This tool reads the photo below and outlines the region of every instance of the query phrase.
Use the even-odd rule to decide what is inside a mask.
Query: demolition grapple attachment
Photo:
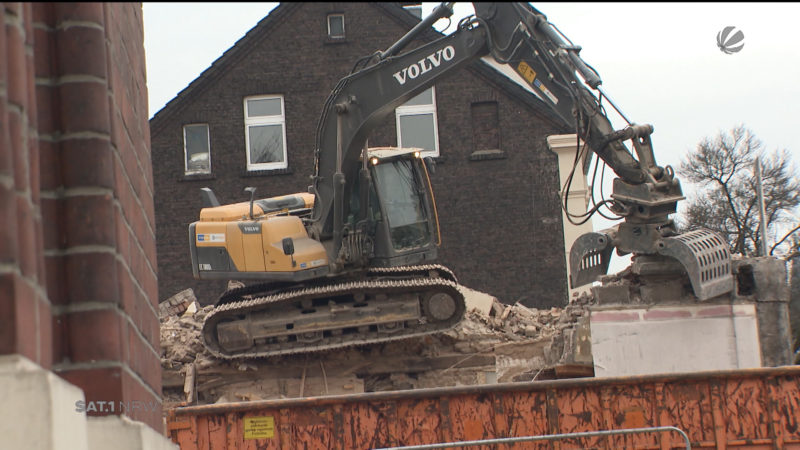
[[[623,224],[601,231],[584,234],[575,241],[570,252],[571,284],[573,288],[590,283],[607,272],[613,248],[630,248],[631,242],[637,242],[643,247],[631,253],[647,257],[650,273],[659,271],[652,267],[662,265],[666,274],[676,261],[683,269],[688,277],[695,295],[700,300],[706,300],[732,291],[734,286],[730,253],[726,244],[717,234],[709,230],[701,229],[670,237],[657,237],[648,232],[646,226],[628,226],[631,224]],[[641,245],[649,241],[649,245]]]

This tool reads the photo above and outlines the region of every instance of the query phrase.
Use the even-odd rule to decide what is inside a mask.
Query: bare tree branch
[[[800,224],[799,224],[787,233],[770,248],[769,255],[771,256],[776,247],[777,247],[782,243],[789,237],[800,229]]]
[[[765,200],[766,228],[774,233],[790,222],[789,212],[800,205],[800,180],[786,150],[766,153],[760,140],[741,123],[726,132],[720,132],[713,138],[704,138],[698,144],[695,151],[687,155],[680,163],[679,173],[691,183],[699,185],[700,191],[691,199],[683,214],[682,227],[688,229],[707,228],[716,231],[726,239],[733,252],[749,256],[762,245],[758,231],[760,224],[756,195],[755,175],[753,165],[756,158],[760,158],[762,167],[762,186]],[[772,247],[771,252],[786,241],[788,234]],[[800,239],[791,241],[790,249],[800,246]]]

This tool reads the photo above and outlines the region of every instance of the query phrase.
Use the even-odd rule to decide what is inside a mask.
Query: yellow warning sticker
[[[526,62],[522,61],[518,64],[517,72],[525,79],[530,83],[534,83],[533,82],[536,76],[536,73]]]
[[[244,439],[266,439],[274,437],[274,416],[264,416],[260,417],[244,417]]]

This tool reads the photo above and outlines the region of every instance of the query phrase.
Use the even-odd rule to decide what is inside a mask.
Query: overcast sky
[[[800,164],[800,136],[797,132],[800,107],[800,35],[795,26],[800,13],[800,3],[534,3],[573,43],[582,47],[581,57],[599,72],[605,90],[632,122],[654,124],[653,144],[657,163],[677,167],[680,161],[701,139],[740,124],[746,125],[762,140],[768,150],[789,149],[795,162]],[[151,117],[274,8],[278,3],[144,3],[144,25],[150,112]],[[737,53],[725,54],[717,47],[716,36],[725,26],[734,26],[744,33],[744,48]],[[453,30],[459,19],[473,12],[471,4],[458,4],[449,31]],[[437,3],[423,3],[423,15],[428,14]],[[606,228],[611,222],[595,220],[595,229]],[[435,27],[441,31],[448,20],[442,20]],[[622,121],[612,120],[615,126],[622,126]],[[685,182],[683,191],[691,191]]]

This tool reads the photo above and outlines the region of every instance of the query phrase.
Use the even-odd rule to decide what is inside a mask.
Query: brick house
[[[224,282],[194,281],[189,261],[188,224],[196,220],[201,209],[200,188],[209,186],[223,203],[246,200],[245,186],[256,186],[258,198],[306,191],[313,173],[315,132],[325,99],[340,78],[349,73],[358,58],[387,48],[420,20],[400,3],[281,3],[151,119],[159,281],[162,299],[192,286],[202,303],[212,302],[224,290]],[[506,303],[521,300],[525,305],[541,307],[564,305],[567,295],[567,278],[560,204],[557,156],[547,147],[546,136],[571,132],[540,100],[490,64],[479,60],[397,109],[395,118],[381,125],[369,138],[370,146],[399,145],[425,147],[438,162],[433,181],[443,238],[438,261],[454,270],[462,284],[494,295]],[[442,36],[432,29],[409,49]]]

